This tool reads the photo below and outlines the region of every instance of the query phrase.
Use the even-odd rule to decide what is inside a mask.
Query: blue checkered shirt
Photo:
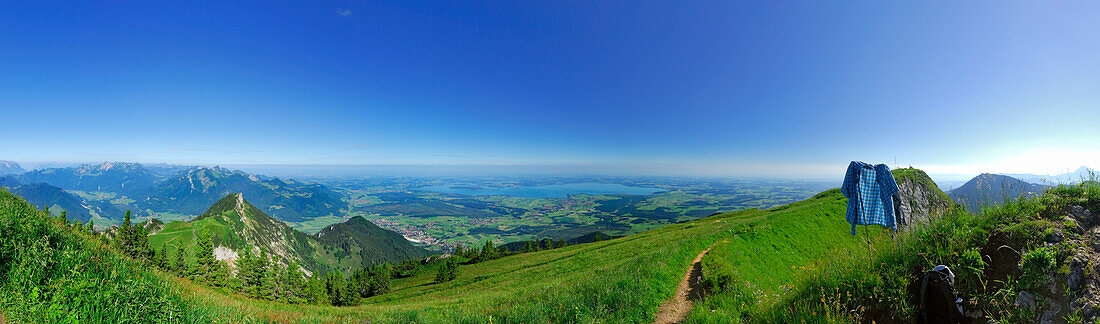
[[[888,167],[883,164],[872,166],[863,162],[853,161],[848,168],[842,188],[844,195],[849,198],[846,219],[852,226],[852,234],[855,235],[855,226],[876,224],[896,229],[895,213],[892,196],[898,191],[897,185]]]

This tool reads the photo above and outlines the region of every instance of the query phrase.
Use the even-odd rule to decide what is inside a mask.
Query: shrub
[[[1021,262],[1022,275],[1021,280],[1021,284],[1028,289],[1040,289],[1043,283],[1047,281],[1053,272],[1057,267],[1057,251],[1051,247],[1041,246],[1030,251],[1023,255]]]

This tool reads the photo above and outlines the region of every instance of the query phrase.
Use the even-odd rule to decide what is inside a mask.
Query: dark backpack
[[[920,300],[917,319],[917,323],[921,324],[928,323],[958,323],[963,319],[963,315],[956,304],[957,298],[954,287],[954,276],[950,269],[945,266],[940,265],[932,270],[925,272],[922,282],[919,296]]]

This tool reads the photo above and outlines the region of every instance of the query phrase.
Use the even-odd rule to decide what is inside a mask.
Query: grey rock
[[[1058,318],[1057,315],[1062,310],[1056,306],[1055,308],[1048,309],[1042,312],[1039,323],[1044,324],[1053,324],[1055,319]]]
[[[1046,241],[1050,243],[1058,243],[1062,242],[1065,238],[1061,230],[1060,229],[1054,231],[1049,235],[1046,237]]]
[[[1018,295],[1015,301],[1015,305],[1018,307],[1028,309],[1034,309],[1036,306],[1035,296],[1031,293],[1026,291],[1021,291]]]
[[[1086,224],[1091,224],[1092,220],[1091,211],[1081,206],[1077,205],[1073,205],[1071,208],[1071,214],[1074,219],[1081,223]]]
[[[899,190],[894,202],[898,213],[897,218],[897,223],[900,230],[906,229],[917,224],[926,223],[931,219],[935,217],[939,217],[949,209],[953,202],[943,197],[941,193],[937,193],[938,189],[934,185],[930,188],[911,178],[904,178],[897,181]]]
[[[1070,265],[1070,272],[1067,278],[1067,286],[1073,291],[1077,291],[1081,289],[1088,262],[1087,258],[1081,254],[1077,254],[1072,258]]]

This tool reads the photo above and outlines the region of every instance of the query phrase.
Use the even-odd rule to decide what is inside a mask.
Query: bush
[[[1030,251],[1023,255],[1021,262],[1022,274],[1021,283],[1027,289],[1036,290],[1041,288],[1057,267],[1057,251],[1051,247],[1041,246]]]
[[[446,258],[439,267],[439,271],[435,279],[435,283],[442,283],[447,282],[453,280],[457,277],[457,270],[459,265],[457,261],[452,258]]]

